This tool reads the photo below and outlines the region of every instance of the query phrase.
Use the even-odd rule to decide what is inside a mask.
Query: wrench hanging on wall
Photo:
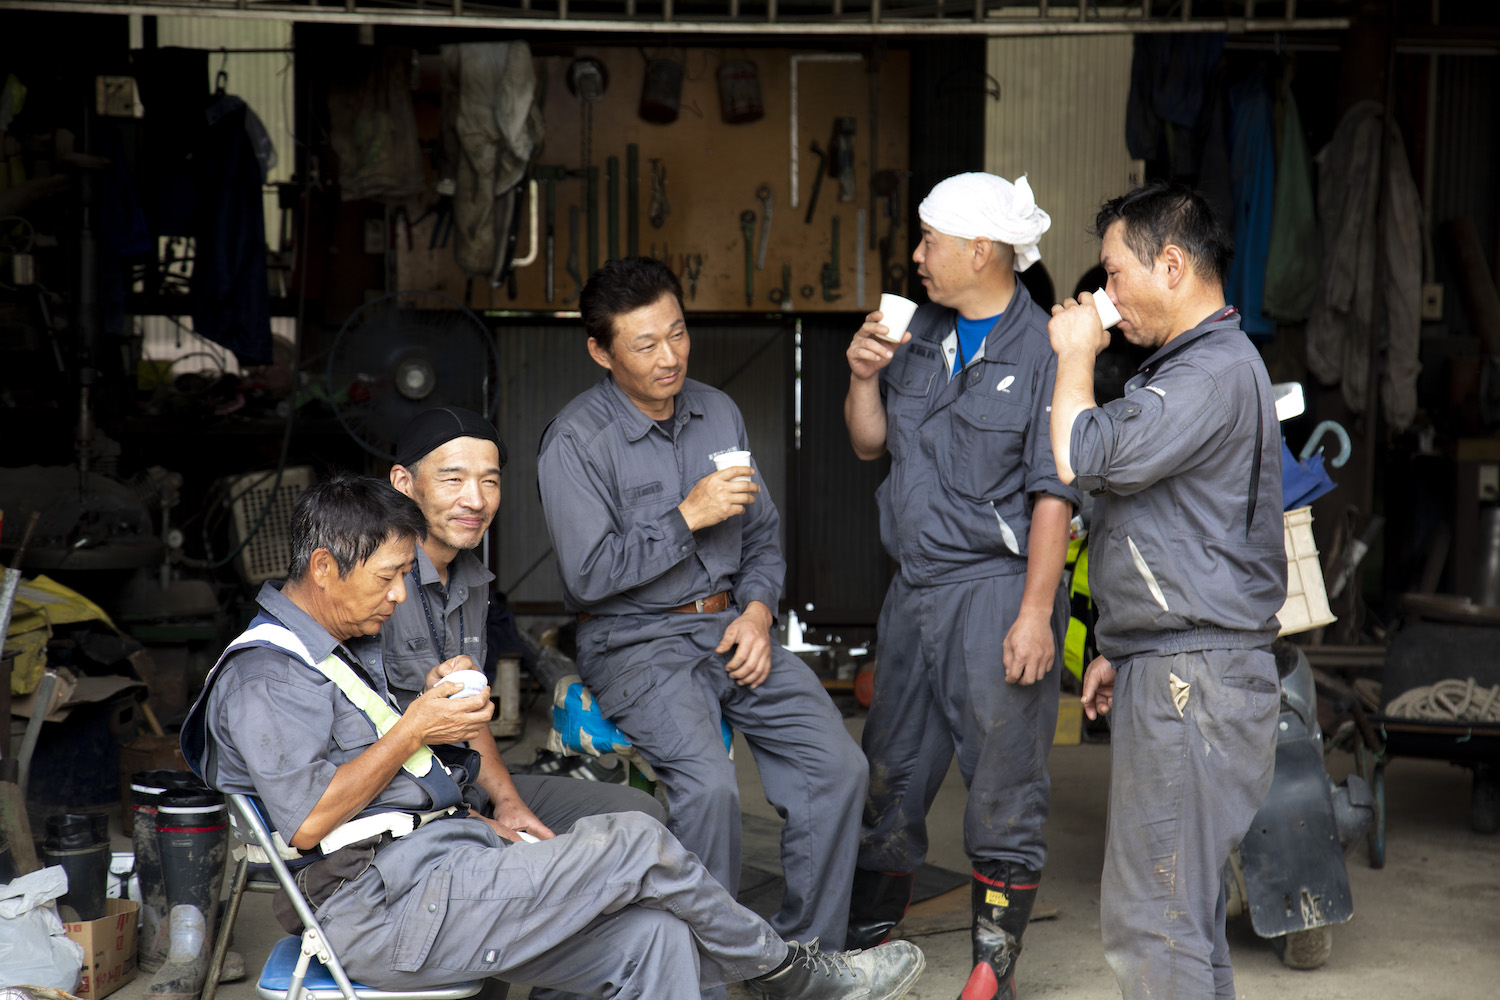
[[[764,270],[769,234],[774,206],[774,199],[768,185],[763,184],[757,189],[756,196],[762,203],[761,231],[755,266],[756,270]]]

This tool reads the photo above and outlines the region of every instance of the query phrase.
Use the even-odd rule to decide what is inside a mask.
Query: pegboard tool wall
[[[608,89],[592,106],[591,164],[598,169],[598,261],[608,258],[606,158],[619,158],[619,243],[621,256],[627,251],[627,145],[638,144],[638,253],[664,258],[682,276],[688,312],[777,311],[768,293],[782,286],[783,264],[788,265],[794,311],[873,311],[881,290],[881,259],[866,236],[864,301],[856,302],[856,210],[863,210],[880,237],[891,227],[880,198],[870,219],[872,102],[878,115],[876,168],[907,174],[909,54],[894,49],[883,52],[874,88],[867,58],[806,49],[580,47],[568,56],[540,55],[535,60],[539,78],[544,75],[546,135],[537,164],[578,169],[584,160],[581,106],[566,84],[568,68],[575,58],[597,58],[608,72]],[[517,298],[477,277],[469,286],[469,305],[475,309],[575,310],[577,289],[565,266],[570,253],[569,206],[579,209],[578,271],[586,280],[588,232],[584,182],[572,178],[555,183],[555,300],[545,301],[545,248],[531,265],[517,271]],[[428,288],[464,301],[467,278],[454,260],[452,247],[428,251],[428,220],[413,229],[412,249],[397,241],[398,287]],[[811,224],[804,222],[818,166],[812,142],[828,151],[837,117],[854,118],[854,201],[840,201],[839,179],[825,174]],[[752,123],[728,124],[721,115],[718,71],[723,62],[749,60],[757,67],[764,117]],[[666,125],[646,121],[638,115],[648,58],[679,62],[684,70],[678,119]],[[746,306],[743,212],[755,213],[752,251],[760,249],[762,206],[755,192],[765,184],[775,200],[764,268],[753,272],[753,305]],[[794,54],[798,59],[798,206],[791,205],[791,73]],[[888,261],[907,269],[914,239],[904,211],[908,195],[904,182],[896,197],[902,213]],[[653,158],[665,167],[667,213],[660,228],[650,225]],[[831,259],[832,222],[839,219],[838,287],[826,302],[821,273]],[[703,262],[694,295],[685,270],[685,260],[701,253]],[[523,258],[531,245],[528,205],[516,254]],[[538,186],[538,239],[545,240],[545,186]]]

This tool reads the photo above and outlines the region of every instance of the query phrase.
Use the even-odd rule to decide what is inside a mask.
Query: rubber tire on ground
[[[1479,764],[1474,767],[1472,790],[1472,808],[1471,825],[1476,832],[1493,834],[1500,830],[1500,768],[1490,764]]]
[[[1289,968],[1303,970],[1315,969],[1323,965],[1331,955],[1333,928],[1330,924],[1319,927],[1290,933],[1285,936],[1271,939],[1272,945],[1282,962]]]

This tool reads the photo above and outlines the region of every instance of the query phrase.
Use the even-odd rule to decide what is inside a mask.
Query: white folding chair
[[[277,942],[267,959],[257,984],[257,995],[264,1000],[442,1000],[465,1000],[478,994],[485,987],[485,980],[476,980],[449,986],[415,990],[391,990],[377,989],[352,982],[327,942],[327,938],[311,907],[303,896],[284,860],[278,855],[273,838],[257,803],[245,794],[230,794],[228,798],[236,821],[236,829],[262,850],[279,884],[286,892],[305,928],[300,938],[292,934]]]

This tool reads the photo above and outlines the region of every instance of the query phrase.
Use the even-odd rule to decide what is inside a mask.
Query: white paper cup
[[[881,322],[890,332],[882,338],[894,343],[899,343],[909,328],[910,323],[918,306],[916,302],[892,293],[882,293],[878,309],[883,315]]]
[[[463,689],[446,697],[450,699],[458,699],[470,697],[481,694],[488,685],[488,681],[484,673],[475,669],[460,669],[452,672],[441,679],[442,682],[456,682],[463,685]]]
[[[1107,329],[1114,326],[1121,320],[1121,316],[1103,288],[1100,288],[1093,293],[1093,301],[1104,328]]]
[[[719,472],[729,468],[743,466],[751,466],[751,453],[746,450],[724,451],[712,457]],[[734,481],[752,481],[750,476],[736,477]]]

